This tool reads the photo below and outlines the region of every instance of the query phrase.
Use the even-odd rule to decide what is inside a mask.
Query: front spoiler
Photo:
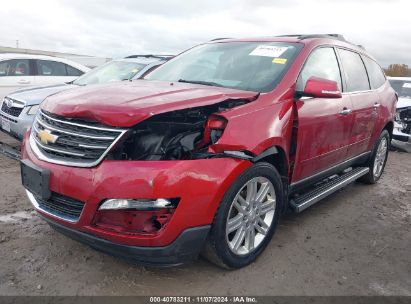
[[[122,258],[129,261],[137,264],[146,266],[165,267],[177,266],[196,259],[201,251],[211,226],[209,225],[185,229],[176,240],[167,246],[161,247],[142,247],[117,244],[104,239],[63,226],[45,217],[41,216],[53,229],[71,238],[89,246],[97,250],[104,252],[113,256]]]

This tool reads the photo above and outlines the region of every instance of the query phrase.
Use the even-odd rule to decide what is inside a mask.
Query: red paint
[[[310,77],[307,81],[304,91],[307,95],[318,98],[340,98],[343,96],[342,95],[338,87],[338,86],[337,82],[329,80],[316,77]]]
[[[213,104],[232,98],[249,99],[249,103],[217,114],[227,120],[223,136],[209,148],[209,152],[222,152],[226,150],[246,150],[256,155],[273,146],[283,150],[287,162],[286,167],[291,169],[290,160],[294,160],[294,170],[289,173],[290,183],[298,181],[363,152],[371,150],[380,132],[393,118],[395,111],[395,95],[388,82],[377,91],[349,94],[330,94],[322,91],[339,91],[335,82],[312,78],[307,85],[306,91],[315,97],[307,100],[294,100],[295,84],[304,63],[312,51],[318,46],[327,45],[345,47],[360,53],[365,51],[342,41],[326,39],[266,38],[261,39],[244,39],[235,41],[282,41],[303,43],[304,46],[277,87],[271,92],[260,94],[255,101],[258,93],[190,84],[149,81],[91,86],[65,92],[49,97],[42,106],[44,110],[58,115],[88,119],[109,125],[126,128],[132,126],[153,115],[175,110]],[[105,160],[95,168],[75,168],[51,164],[38,160],[27,144],[23,144],[22,157],[30,160],[41,167],[51,169],[50,187],[53,191],[85,202],[85,208],[78,223],[72,224],[53,217],[56,222],[122,244],[145,246],[162,246],[172,243],[184,229],[212,223],[216,211],[224,194],[237,177],[253,164],[249,161],[227,158],[218,158],[198,160],[164,161],[119,161]],[[159,233],[149,234],[138,233],[132,234],[96,227],[93,223],[100,203],[107,198],[129,198],[133,199],[174,198],[181,198],[177,208],[167,224]],[[290,155],[293,133],[296,138],[296,154]],[[353,109],[351,115],[340,115],[344,109]],[[376,100],[382,105],[375,111],[372,106]],[[208,126],[211,130],[217,123],[210,121]],[[297,121],[297,130],[292,126]]]

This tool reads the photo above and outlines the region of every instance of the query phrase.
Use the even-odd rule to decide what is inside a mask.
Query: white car
[[[393,134],[392,145],[408,152],[411,152],[411,77],[388,77],[389,81],[391,85],[398,95],[398,100],[396,112],[395,124]]]
[[[0,100],[9,93],[30,86],[40,86],[45,85],[58,84],[72,81],[91,69],[67,59],[49,56],[24,54],[16,54],[8,53],[6,54],[0,54]]]

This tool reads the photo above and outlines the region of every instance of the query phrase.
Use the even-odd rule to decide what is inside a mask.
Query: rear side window
[[[341,80],[341,76],[339,67],[335,52],[333,48],[327,47],[324,47],[314,50],[306,62],[301,73],[297,82],[297,91],[303,91],[305,87],[306,83],[309,78],[314,76],[319,77],[324,79],[336,81],[340,90],[342,89]]]
[[[346,78],[347,87],[345,91],[347,92],[364,91],[370,89],[369,82],[366,70],[363,62],[359,54],[347,50],[339,49],[338,52],[339,52]]]
[[[38,75],[41,76],[67,76],[66,69],[64,64],[60,62],[43,60],[36,60],[37,66]]]
[[[380,66],[373,60],[365,56],[362,57],[366,66],[372,89],[376,89],[380,87],[385,83],[386,79],[384,74]]]
[[[80,76],[84,73],[83,72],[69,65],[65,65],[66,67],[68,77],[69,76]]]
[[[31,75],[30,72],[30,67],[29,60],[27,59],[11,59],[13,60],[8,60],[0,62],[0,77],[11,76],[26,76]]]

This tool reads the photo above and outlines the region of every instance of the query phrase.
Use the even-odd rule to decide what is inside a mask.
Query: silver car
[[[389,81],[391,85],[398,94],[398,101],[396,111],[395,123],[393,133],[392,145],[408,152],[411,152],[411,77],[389,77]]]
[[[86,73],[75,80],[68,83],[50,86],[30,88],[14,92],[4,97],[0,112],[0,130],[19,140],[22,140],[26,131],[32,124],[40,105],[48,96],[80,86],[117,81],[130,80],[141,78],[149,72],[169,59],[171,56],[138,55],[134,55],[124,59],[114,60],[100,67],[94,69]]]

